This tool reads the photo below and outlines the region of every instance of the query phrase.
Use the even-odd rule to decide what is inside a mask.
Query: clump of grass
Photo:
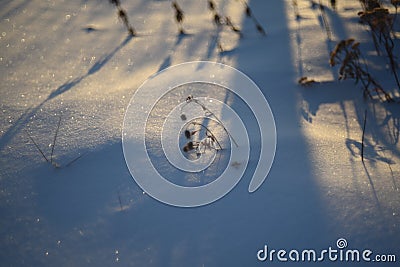
[[[136,36],[136,32],[134,28],[130,23],[128,18],[127,13],[122,7],[120,1],[121,0],[110,0],[108,1],[116,7],[118,16],[121,20],[126,28],[128,32],[132,37]]]
[[[356,83],[361,82],[364,90],[364,96],[373,99],[376,92],[378,98],[384,101],[392,102],[394,100],[392,98],[383,88],[371,75],[368,70],[366,63],[361,54],[359,47],[360,43],[351,38],[349,39],[340,41],[335,47],[330,56],[330,65],[333,66],[340,65],[339,74],[339,80],[355,79]]]
[[[171,5],[175,12],[175,19],[177,23],[180,35],[181,34],[185,34],[185,32],[183,28],[184,13],[183,11],[178,4],[177,1],[172,1],[172,5]]]

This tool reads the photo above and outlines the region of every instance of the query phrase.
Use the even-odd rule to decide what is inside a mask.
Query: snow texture
[[[337,82],[337,69],[329,66],[329,54],[337,42],[351,37],[359,41],[372,73],[395,97],[399,97],[387,58],[376,54],[368,27],[359,23],[357,13],[362,8],[358,1],[338,1],[335,11],[328,1],[320,1],[324,8],[324,13],[309,1],[248,1],[253,13],[266,32],[266,37],[258,33],[252,20],[245,15],[243,1],[229,0],[215,1],[219,12],[230,17],[243,34],[241,38],[226,27],[217,30],[206,1],[178,0],[185,14],[183,25],[186,35],[179,34],[170,0],[130,0],[121,3],[138,35],[130,38],[109,0],[61,0],[3,0],[0,5],[0,266],[251,266],[274,265],[296,266],[300,263],[259,262],[255,254],[266,244],[273,249],[325,249],[330,246],[334,247],[338,238],[346,238],[350,248],[370,249],[377,253],[395,254],[400,261],[400,185],[399,104],[385,103],[363,99],[361,86],[351,81]],[[165,205],[144,194],[131,177],[122,154],[121,129],[125,110],[135,90],[151,75],[172,65],[195,60],[217,61],[235,67],[250,77],[262,90],[272,109],[276,122],[278,141],[274,164],[264,184],[253,195],[247,192],[251,171],[247,172],[237,186],[221,200],[203,207],[187,209]],[[368,114],[364,144],[364,165],[361,160],[361,140],[365,110]],[[306,87],[298,85],[297,80],[304,75],[318,82]],[[257,163],[257,158],[252,157],[249,165],[250,171]],[[61,121],[54,148],[53,141],[60,117]],[[36,147],[34,141],[53,165],[48,163]],[[398,37],[400,29],[398,17],[394,30]],[[295,15],[294,2],[298,3],[299,19]],[[339,264],[325,261],[319,265],[327,266]],[[393,14],[394,8],[387,1],[383,1]],[[182,100],[171,96],[171,105]],[[400,42],[395,39],[397,57]],[[373,266],[394,266],[389,263]],[[325,30],[327,22],[331,33]],[[358,266],[364,263],[347,263]]]

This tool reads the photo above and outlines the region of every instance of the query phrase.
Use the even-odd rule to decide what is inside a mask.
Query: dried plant
[[[333,10],[336,10],[336,0],[330,0],[330,3]]]
[[[215,12],[216,10],[215,4],[212,0],[208,0],[208,7],[210,11]]]
[[[220,143],[216,137],[210,129],[204,125],[200,123],[195,122],[191,122],[188,126],[188,127],[192,125],[195,126],[200,126],[200,129],[191,131],[187,128],[184,132],[186,139],[191,140],[184,145],[183,150],[185,152],[195,151],[198,154],[206,153],[205,152],[207,149],[212,150],[217,150],[215,151],[221,150],[223,149]],[[205,136],[205,137],[201,139],[200,135],[203,131]],[[192,140],[196,135],[199,140],[199,141]]]
[[[362,22],[366,24],[370,27],[376,51],[379,55],[381,52],[381,46],[383,46],[383,50],[385,51],[390,63],[391,70],[394,76],[397,85],[400,90],[400,83],[397,72],[397,63],[395,59],[393,51],[395,46],[394,42],[392,38],[391,34],[393,23],[393,18],[389,15],[389,10],[384,8],[377,7],[371,10],[366,10],[358,13]]]
[[[187,119],[184,113],[183,114],[183,110],[187,105],[191,104],[195,104],[201,107],[204,112],[205,117],[214,118],[223,129],[227,135],[231,138],[232,142],[234,143],[237,148],[238,146],[238,145],[236,141],[230,133],[225,127],[223,124],[223,123],[218,117],[199,100],[191,95],[190,95],[186,98],[185,102],[186,102],[181,108],[181,114],[180,116],[182,120],[186,120]]]
[[[52,148],[51,149],[50,158],[46,156],[44,152],[28,131],[27,130],[27,134],[29,138],[32,142],[38,151],[45,160],[47,162],[55,168],[69,167],[71,165],[79,159],[87,153],[85,153],[80,155],[70,161],[66,164],[62,165],[58,163],[54,160],[54,154],[55,148],[57,141],[57,139],[61,124],[61,116],[60,116],[58,121],[56,130],[53,139],[52,143],[48,146]]]
[[[391,4],[395,7],[396,11],[396,15],[397,13],[397,9],[400,5],[400,0],[391,0]]]
[[[240,29],[235,26],[234,25],[231,20],[227,15],[225,18],[225,22],[228,27],[234,32],[240,35],[241,37],[241,33]]]
[[[54,149],[56,144],[57,138],[61,123],[61,117],[60,115],[53,140],[54,141],[50,144],[51,150],[50,160],[49,158],[45,156],[45,154],[42,149],[41,149],[37,143],[29,133],[28,131],[27,133],[29,138],[33,143],[38,151],[39,151],[43,158],[55,168],[59,168],[60,166],[59,164],[55,162],[53,157],[54,153]]]
[[[217,7],[216,3],[212,0],[208,0],[207,2],[208,4],[208,8],[213,15],[213,21],[215,25],[219,28],[222,26],[226,25],[227,26],[234,32],[240,36],[241,36],[241,30],[233,24],[233,23],[230,17],[228,16],[223,16],[217,11]]]
[[[117,9],[117,12],[118,16],[121,20],[125,26],[130,36],[136,36],[136,32],[132,25],[130,23],[126,12],[121,6],[120,0],[109,0],[110,3],[114,5]]]
[[[313,79],[308,78],[310,77],[303,76],[305,77],[301,77],[298,81],[298,83],[302,86],[309,86],[316,83],[317,82]]]
[[[265,36],[266,34],[266,32],[262,26],[258,21],[254,15],[250,7],[246,1],[245,0],[241,1],[243,2],[245,9],[245,13],[248,18],[251,18],[255,25],[256,29],[261,35]]]
[[[294,13],[297,20],[299,20],[301,18],[298,7],[298,4],[297,0],[292,0],[292,4]],[[247,12],[246,13],[247,15]]]
[[[180,35],[181,34],[185,34],[183,27],[184,13],[182,9],[180,7],[176,1],[173,1],[172,4],[172,8],[174,9],[175,13],[175,19],[178,25]]]
[[[381,2],[377,0],[359,0],[359,2],[360,2],[362,6],[365,11],[371,11],[376,8],[380,8],[381,6]]]
[[[371,75],[369,72],[365,61],[362,57],[361,52],[359,48],[360,43],[355,41],[354,39],[347,39],[339,42],[331,53],[330,58],[330,65],[333,66],[340,65],[339,74],[339,80],[355,79],[356,83],[361,82],[364,90],[364,96],[373,99],[373,92],[383,101],[387,101],[391,102],[394,100],[392,98],[383,88]]]
[[[365,134],[367,119],[367,109],[366,109],[364,114],[363,129],[362,135],[361,150],[361,157],[363,163],[364,161],[364,151],[365,143],[364,145],[365,138]]]
[[[236,33],[237,34],[241,37],[242,35],[241,30],[233,24],[232,19],[231,21],[230,17],[226,16],[225,17],[218,12],[216,3],[212,0],[207,0],[208,9],[212,14],[213,25],[214,23],[219,33],[221,30],[223,26],[228,26],[232,32]],[[225,51],[219,39],[218,34],[216,38],[216,42],[219,52],[221,53]]]

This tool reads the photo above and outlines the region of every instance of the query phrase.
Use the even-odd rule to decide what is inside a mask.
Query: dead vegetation
[[[368,1],[361,1],[364,8],[364,10],[358,13],[361,22],[369,26],[376,51],[378,55],[385,54],[389,60],[389,64],[396,83],[399,90],[400,90],[400,81],[397,72],[397,64],[394,53],[395,45],[392,35],[392,33],[394,22],[394,16],[390,14],[388,9],[382,7],[379,1],[374,1],[370,0]],[[397,6],[399,1],[392,1],[392,3],[396,8],[396,15],[397,13]]]
[[[127,13],[122,7],[120,1],[121,0],[109,0],[110,4],[114,5],[117,10],[117,14],[119,18],[123,23],[127,30],[130,36],[136,36],[136,32],[134,28],[130,23],[128,18]]]
[[[355,79],[356,83],[360,82],[362,84],[364,91],[364,96],[374,100],[374,96],[376,96],[383,101],[393,102],[393,100],[389,93],[387,93],[379,83],[372,76],[369,72],[367,65],[361,54],[360,47],[359,49],[360,43],[351,38],[349,39],[340,41],[335,47],[330,56],[330,65],[333,66],[339,65],[339,80]]]

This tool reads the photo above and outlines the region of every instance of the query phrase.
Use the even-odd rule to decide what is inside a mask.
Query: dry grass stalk
[[[185,34],[183,27],[184,13],[182,9],[180,7],[176,1],[173,1],[172,4],[172,8],[174,9],[175,13],[175,19],[178,25],[180,35],[181,34]]]
[[[121,20],[125,26],[130,36],[136,36],[136,32],[134,28],[130,23],[126,12],[121,6],[120,0],[109,0],[110,3],[114,5],[117,9],[117,12],[118,16]]]

